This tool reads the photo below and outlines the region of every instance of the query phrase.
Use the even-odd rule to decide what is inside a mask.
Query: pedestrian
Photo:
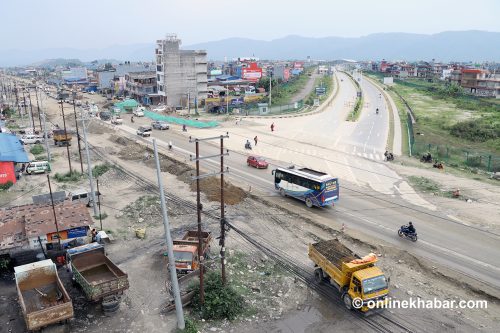
[[[256,135],[254,138],[255,146],[257,146],[258,138]]]
[[[94,227],[91,231],[91,242],[95,242],[96,240],[97,232],[95,228]]]
[[[273,132],[275,127],[274,123],[272,123],[270,127],[272,132]]]
[[[171,150],[172,148],[172,141],[169,141],[168,145],[168,149]]]

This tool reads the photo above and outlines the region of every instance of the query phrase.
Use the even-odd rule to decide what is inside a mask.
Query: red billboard
[[[0,184],[4,184],[10,181],[13,183],[16,183],[16,179],[14,167],[14,163],[12,162],[0,162]]]
[[[257,63],[253,62],[251,63],[250,63],[248,67],[244,68],[242,68],[242,72],[241,76],[243,80],[247,80],[250,81],[255,82],[259,81],[262,76],[262,68],[258,67]]]
[[[283,75],[284,81],[288,81],[290,77],[290,70],[287,68],[285,68],[283,72]]]

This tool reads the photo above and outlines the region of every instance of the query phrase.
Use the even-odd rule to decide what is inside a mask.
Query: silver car
[[[169,128],[169,124],[163,121],[153,121],[151,124],[152,128],[162,130],[168,130]]]

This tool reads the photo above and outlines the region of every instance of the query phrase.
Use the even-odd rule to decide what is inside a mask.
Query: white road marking
[[[375,154],[376,161],[377,160],[381,160],[381,157],[377,154]]]
[[[368,155],[365,153],[363,153],[363,157],[368,158]]]
[[[369,157],[370,159],[374,159],[374,155],[371,153],[370,152]]]

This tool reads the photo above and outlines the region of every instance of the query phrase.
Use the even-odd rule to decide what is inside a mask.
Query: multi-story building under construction
[[[179,106],[185,107],[189,104],[198,103],[207,96],[207,53],[203,50],[180,50],[181,40],[175,35],[167,35],[165,39],[157,40],[156,54],[156,69],[158,92],[161,101],[170,106],[178,107]]]

